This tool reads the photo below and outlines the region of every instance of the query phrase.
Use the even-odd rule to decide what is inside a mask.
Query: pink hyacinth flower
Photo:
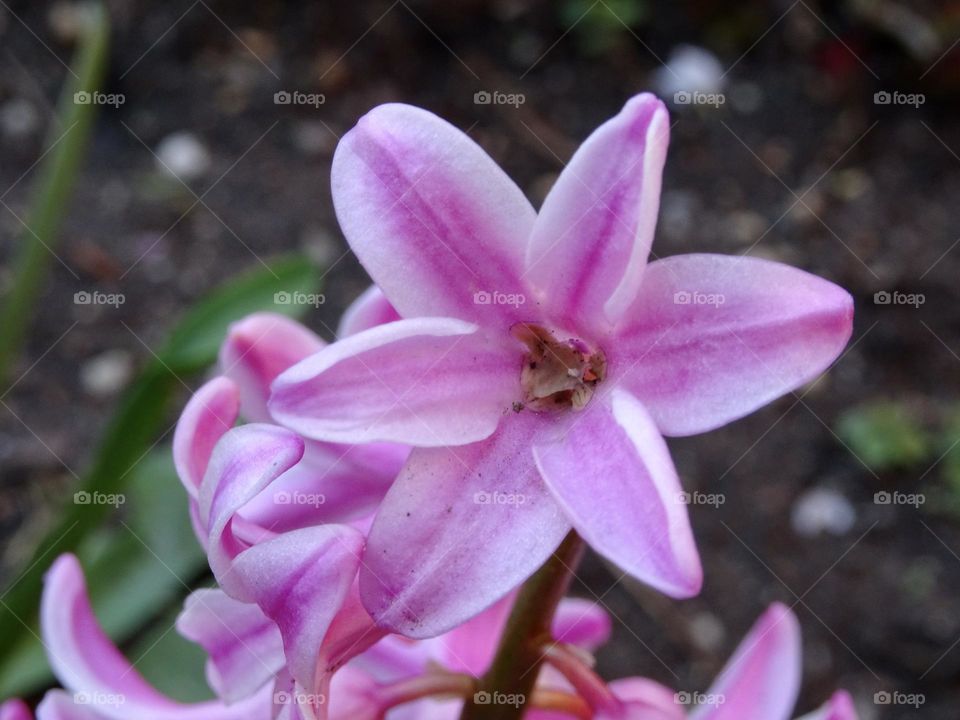
[[[395,103],[374,108],[340,142],[333,162],[332,189],[338,217],[349,244],[401,319],[365,330],[330,345],[278,376],[269,405],[272,418],[309,439],[341,443],[397,442],[417,446],[382,503],[370,532],[361,575],[362,601],[380,625],[415,638],[437,635],[479,612],[528,577],[546,560],[572,526],[599,552],[635,577],[676,598],[698,593],[702,574],[679,481],[663,437],[701,433],[735,420],[818,376],[839,354],[852,333],[852,298],[838,286],[800,270],[762,259],[698,254],[647,262],[656,222],[669,127],[667,111],[659,100],[644,93],[596,130],[574,155],[537,214],[522,193],[486,153],[464,134],[427,111]]]

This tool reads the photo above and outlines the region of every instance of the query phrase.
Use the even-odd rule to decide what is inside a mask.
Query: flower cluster
[[[67,690],[50,692],[37,710],[40,720],[332,719],[457,718],[465,704],[516,704],[532,718],[787,720],[798,692],[801,666],[798,624],[789,609],[775,604],[756,623],[710,691],[678,692],[639,677],[605,683],[592,670],[592,653],[607,637],[610,619],[596,606],[578,600],[561,601],[541,648],[543,661],[529,697],[487,692],[478,682],[492,664],[517,592],[572,531],[626,573],[674,598],[697,594],[703,578],[681,485],[664,439],[718,428],[815,378],[840,354],[851,333],[852,301],[847,292],[825,280],[778,263],[747,257],[685,255],[649,262],[669,132],[668,114],[660,101],[644,93],[589,136],[559,177],[538,214],[500,167],[463,133],[424,110],[398,104],[376,107],[343,138],[334,156],[332,189],[344,235],[376,284],[347,311],[332,345],[279,314],[255,314],[232,327],[221,350],[219,374],[195,393],[180,418],[173,443],[177,470],[189,497],[189,512],[218,586],[191,594],[176,627],[207,651],[207,678],[218,699],[194,705],[177,704],[152,688],[108,640],[93,617],[77,559],[58,558],[47,578],[41,624],[52,667]],[[850,698],[842,691],[808,719],[845,720],[855,717]],[[30,717],[25,707],[13,701],[0,709],[0,720]]]

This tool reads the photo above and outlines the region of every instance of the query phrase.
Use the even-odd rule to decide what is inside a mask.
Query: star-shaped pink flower
[[[373,520],[361,572],[361,596],[380,626],[418,638],[438,634],[479,612],[531,575],[573,527],[600,553],[635,577],[674,597],[694,596],[701,586],[701,569],[678,479],[663,437],[702,433],[737,419],[818,376],[840,354],[851,333],[853,304],[848,292],[825,280],[779,263],[755,258],[694,254],[647,262],[656,222],[669,130],[668,113],[658,98],[642,93],[589,136],[563,171],[537,214],[520,190],[482,149],[463,133],[425,110],[397,104],[376,107],[343,138],[334,156],[332,186],[338,218],[351,247],[401,319],[334,343],[280,375],[273,385],[270,411],[274,419],[310,439],[344,443],[399,442],[416,446]]]

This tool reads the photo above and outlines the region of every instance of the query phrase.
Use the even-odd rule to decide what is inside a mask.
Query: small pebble
[[[802,494],[794,504],[791,513],[791,524],[797,535],[804,537],[814,537],[821,534],[843,535],[851,530],[856,520],[856,512],[849,500],[837,491],[829,488],[818,487],[809,490]]]
[[[721,621],[714,614],[707,612],[700,612],[690,620],[690,634],[693,641],[701,651],[708,653],[714,653],[721,649],[726,635],[725,629]]]
[[[80,368],[80,379],[83,389],[92,396],[102,398],[112,396],[128,384],[133,374],[133,363],[131,355],[126,350],[114,349],[102,353],[86,361]]]
[[[156,153],[158,160],[158,164],[161,170],[178,178],[183,181],[188,181],[200,178],[209,170],[211,163],[211,157],[206,147],[194,134],[187,132],[177,132],[166,137],[157,145]]]
[[[39,127],[40,119],[38,112],[30,102],[21,98],[15,98],[0,106],[0,127],[4,136],[16,140],[26,138],[33,134]]]
[[[659,95],[668,99],[681,91],[689,92],[720,93],[725,85],[724,68],[715,55],[706,49],[690,45],[679,45],[672,51],[665,66],[658,70],[653,81]]]

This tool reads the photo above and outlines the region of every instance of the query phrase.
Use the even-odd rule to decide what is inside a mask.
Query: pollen
[[[577,338],[558,340],[552,332],[540,326],[528,323],[518,323],[511,328],[511,334],[527,347],[521,372],[521,383],[524,393],[524,406],[536,411],[582,410],[592,397],[596,387],[603,379],[606,373],[606,360],[602,350],[591,348]]]

